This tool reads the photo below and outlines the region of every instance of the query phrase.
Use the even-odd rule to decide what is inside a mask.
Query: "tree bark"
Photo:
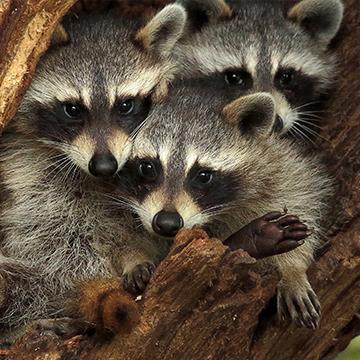
[[[30,82],[37,63],[40,57],[47,47],[50,39],[51,34],[60,18],[61,18],[77,0],[0,0],[0,65],[0,131],[6,125],[15,114],[22,96]]]
[[[334,225],[328,246],[317,262],[313,264],[308,273],[310,281],[322,304],[322,320],[318,330],[299,329],[290,324],[277,324],[274,296],[278,279],[276,274],[261,269],[258,263],[244,252],[231,252],[217,240],[208,238],[202,230],[184,230],[178,236],[170,253],[157,269],[144,296],[138,303],[142,313],[140,323],[127,335],[116,336],[105,343],[95,343],[92,337],[80,336],[64,341],[50,333],[39,336],[37,329],[32,329],[12,348],[3,352],[5,359],[121,359],[188,360],[213,359],[298,360],[332,359],[347,346],[351,339],[360,334],[360,153],[360,82],[358,73],[360,65],[360,29],[359,25],[360,7],[357,0],[345,0],[346,12],[343,28],[333,46],[338,54],[340,71],[337,84],[329,102],[323,121],[325,125],[318,143],[328,153],[330,171],[337,177],[340,186],[336,204],[341,208],[341,216],[331,220]],[[18,99],[24,87],[10,98],[2,85],[5,73],[14,68],[9,63],[14,56],[6,53],[8,68],[0,68],[0,104],[7,103],[7,112],[1,112],[2,125],[16,109]],[[25,76],[24,68],[33,69],[36,55],[27,45],[22,53],[30,54],[23,66],[18,66],[21,76]],[[6,34],[13,18],[8,19],[9,10],[0,11],[0,23]],[[43,35],[31,44],[44,48],[50,36],[41,24]],[[16,36],[7,36],[7,49],[21,51],[12,42],[22,44]],[[57,20],[47,23],[50,32]],[[5,0],[5,5],[0,5],[0,9],[9,9],[6,4],[11,2]],[[51,12],[52,17],[60,16],[60,11]],[[29,34],[25,30],[19,34]]]

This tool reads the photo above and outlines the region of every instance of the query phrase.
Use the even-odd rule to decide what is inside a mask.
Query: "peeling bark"
[[[243,251],[231,252],[218,240],[209,239],[202,230],[185,230],[180,233],[169,255],[160,265],[154,275],[144,297],[138,304],[142,311],[140,323],[129,334],[116,336],[108,342],[95,344],[93,338],[79,337],[74,339],[75,343],[62,342],[51,334],[40,336],[34,329],[14,346],[6,359],[120,359],[125,360],[156,359],[226,359],[286,360],[291,359],[333,359],[360,330],[358,311],[360,307],[360,250],[358,234],[360,227],[360,218],[345,235],[340,232],[333,240],[332,246],[309,271],[309,278],[323,305],[323,315],[320,328],[316,330],[300,329],[290,324],[279,325],[276,320],[275,307],[268,304],[275,294],[278,279],[275,274],[261,269],[256,262]],[[29,349],[36,349],[36,353],[30,354]]]
[[[138,304],[142,312],[141,321],[130,334],[116,336],[104,343],[95,343],[92,337],[81,336],[64,341],[51,334],[40,334],[33,328],[11,349],[0,353],[5,359],[121,359],[186,360],[219,359],[294,360],[334,359],[360,331],[360,109],[360,82],[358,74],[360,63],[359,26],[360,8],[357,0],[345,0],[346,14],[343,28],[334,46],[338,54],[340,67],[339,79],[323,120],[326,125],[321,134],[325,140],[320,144],[328,154],[330,171],[336,175],[340,185],[337,204],[341,209],[342,217],[333,220],[334,226],[328,248],[308,271],[310,281],[320,300],[323,313],[320,327],[316,330],[299,329],[290,324],[276,324],[274,297],[278,279],[276,274],[262,270],[256,261],[241,251],[232,253],[217,240],[208,238],[201,230],[185,230],[180,233],[170,253],[157,269],[143,298]],[[55,17],[60,16],[70,5],[71,1],[53,2],[54,12],[47,6],[51,1],[26,1],[37,5],[37,9],[51,10],[51,20],[39,22],[41,30],[35,40],[30,36],[30,43],[18,40],[29,36],[27,24],[37,18],[34,4],[32,15],[24,22],[13,14],[9,21],[10,5],[14,6],[15,1],[3,0],[0,6],[0,27],[5,35],[0,52],[6,54],[6,61],[0,58],[0,118],[3,125],[16,109],[18,98],[25,88],[24,83],[28,81],[36,60],[46,45],[50,34],[44,28],[52,29],[56,22]],[[24,81],[10,93],[4,79],[12,79],[7,75],[12,66],[12,59],[27,59],[13,76]],[[12,20],[18,25],[15,34],[9,35]],[[40,47],[35,51],[30,49],[31,44]],[[21,14],[29,14],[21,7]]]

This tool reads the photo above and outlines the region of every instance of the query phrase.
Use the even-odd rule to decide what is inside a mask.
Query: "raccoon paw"
[[[272,238],[274,243],[273,255],[279,254],[293,250],[304,243],[304,239],[312,233],[308,228],[297,216],[278,213],[273,212],[266,215],[261,218],[262,220],[267,222],[261,229],[260,234],[266,238]],[[279,217],[278,214],[282,214]]]
[[[253,257],[258,259],[279,254],[293,250],[304,243],[304,239],[311,234],[306,225],[300,221],[298,217],[293,215],[289,215],[279,212],[271,212],[253,221],[228,238],[225,242],[233,251],[240,248],[246,251]]]
[[[93,324],[79,319],[64,317],[65,318],[45,319],[38,320],[33,323],[33,327],[41,334],[46,334],[53,335],[65,338],[69,338],[73,337],[77,335],[83,335],[89,332],[94,328]]]
[[[279,321],[283,321],[290,318],[293,321],[300,327],[306,327],[311,329],[315,329],[319,326],[321,315],[321,307],[317,296],[310,286],[302,291],[293,291],[289,289],[282,288],[280,284],[277,294],[277,308]]]
[[[146,287],[150,280],[151,276],[156,268],[154,263],[150,262],[144,262],[144,263],[136,265],[132,270],[128,272],[123,275],[123,286],[126,291],[130,293],[135,295],[143,293]]]

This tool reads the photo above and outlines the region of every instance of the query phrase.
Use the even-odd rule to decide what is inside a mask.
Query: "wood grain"
[[[50,37],[53,30],[60,19],[69,9],[75,2],[75,0],[2,0],[0,6],[0,54],[3,54],[0,58],[0,131],[8,123],[15,114],[19,105],[21,98],[30,82],[38,60],[49,44]]]

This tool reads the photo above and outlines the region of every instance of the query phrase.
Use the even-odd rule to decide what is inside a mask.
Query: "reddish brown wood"
[[[22,96],[30,81],[38,60],[47,47],[52,32],[59,20],[77,0],[2,0],[0,6],[0,80],[0,131],[15,114]]]

